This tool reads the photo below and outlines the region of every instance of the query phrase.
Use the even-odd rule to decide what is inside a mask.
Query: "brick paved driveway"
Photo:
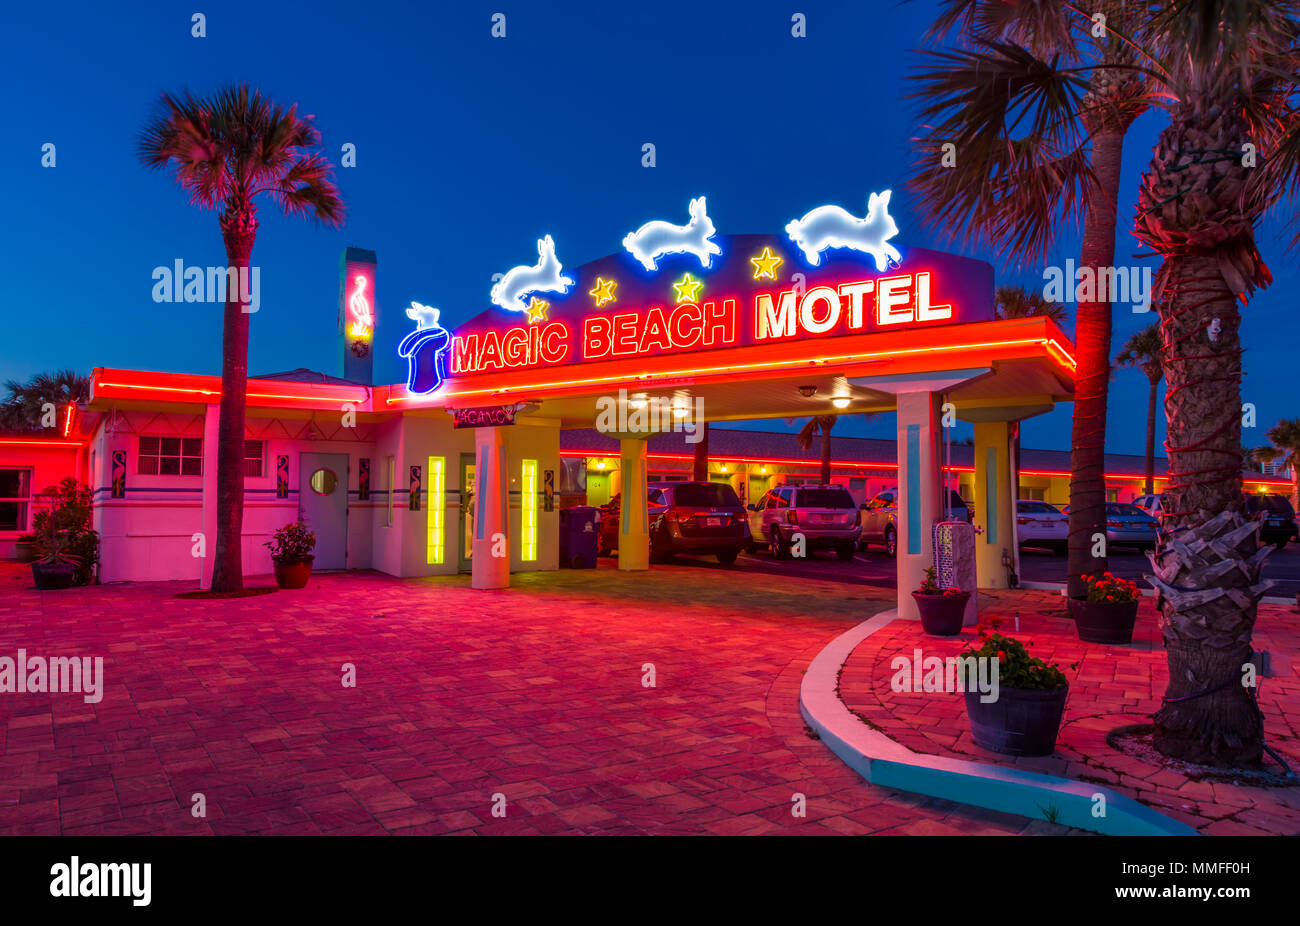
[[[88,705],[79,694],[0,694],[0,834],[272,833],[689,834],[836,833],[1051,833],[1052,825],[868,786],[807,734],[796,704],[802,669],[834,635],[890,604],[883,589],[677,564],[637,575],[611,570],[522,575],[508,592],[475,592],[465,578],[399,580],[373,573],[322,575],[305,590],[224,601],[179,601],[180,582],[107,586],[53,593],[35,592],[24,568],[0,567],[0,655],[104,656],[104,700]],[[790,814],[794,793],[807,794],[807,818]],[[355,665],[356,688],[342,685],[343,664]],[[206,818],[191,815],[195,793],[206,799]],[[491,813],[496,793],[505,797],[505,818]],[[656,687],[643,687],[647,663],[653,665]]]

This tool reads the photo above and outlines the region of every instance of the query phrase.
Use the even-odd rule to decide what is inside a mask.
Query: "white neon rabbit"
[[[715,234],[715,227],[706,213],[706,198],[702,196],[691,200],[688,207],[690,218],[688,225],[675,225],[665,221],[658,220],[647,222],[636,231],[626,235],[622,244],[648,271],[657,269],[658,258],[667,254],[686,253],[696,256],[704,269],[710,265],[711,255],[721,254],[721,248],[711,240]]]
[[[847,248],[868,253],[874,258],[877,270],[882,272],[888,269],[889,261],[899,262],[901,253],[887,242],[899,232],[898,228],[888,211],[891,190],[880,193],[870,193],[867,216],[860,220],[838,206],[828,205],[817,207],[801,218],[786,224],[786,233],[803,252],[812,265],[819,266],[822,251],[828,248]]]
[[[522,297],[530,293],[549,292],[564,293],[575,283],[572,278],[562,275],[562,267],[556,256],[554,243],[551,235],[538,240],[538,263],[532,266],[524,265],[516,266],[504,274],[492,287],[490,297],[492,303],[509,311],[526,312],[527,306]]]

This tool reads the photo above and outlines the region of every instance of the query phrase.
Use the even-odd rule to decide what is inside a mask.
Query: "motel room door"
[[[316,535],[313,567],[317,570],[346,569],[349,465],[348,454],[300,453],[299,515]]]
[[[462,453],[460,457],[459,477],[460,493],[458,543],[458,572],[469,574],[472,570],[471,557],[472,551],[474,510],[473,499],[476,471],[476,462],[474,453]]]

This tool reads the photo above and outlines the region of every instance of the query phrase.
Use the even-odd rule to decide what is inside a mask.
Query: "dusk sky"
[[[915,216],[905,187],[917,114],[905,80],[938,4],[928,2],[552,4],[235,3],[8,4],[0,17],[0,74],[10,91],[0,103],[5,214],[0,233],[8,300],[0,379],[23,379],[41,370],[103,366],[217,374],[220,370],[221,305],[155,303],[151,296],[155,266],[224,264],[217,214],[194,208],[168,175],[140,166],[135,141],[163,91],[209,92],[227,83],[248,82],[276,100],[315,115],[325,151],[337,166],[343,144],[356,144],[357,167],[335,171],[349,214],[340,230],[283,218],[264,200],[253,262],[261,268],[261,310],[252,318],[251,374],[307,367],[338,375],[338,257],[346,245],[378,253],[376,381],[397,382],[405,375],[394,346],[412,326],[401,311],[412,299],[439,307],[449,329],[487,307],[492,274],[535,260],[537,237],[553,234],[561,261],[571,267],[619,250],[622,235],[653,218],[684,222],[687,199],[704,194],[719,234],[779,233],[787,221],[825,202],[862,215],[869,192],[892,188],[900,244],[956,251],[992,262],[1001,282],[1042,286],[1042,267],[1012,269],[990,250],[949,242]],[[1276,281],[1245,309],[1246,400],[1257,404],[1259,428],[1243,439],[1259,445],[1268,426],[1294,414],[1294,302],[1300,279],[1280,221],[1261,228],[1259,243]],[[1127,141],[1116,262],[1156,266],[1130,234],[1138,177],[1163,121],[1157,112],[1141,119]],[[1113,452],[1143,452],[1147,382],[1139,371],[1119,371],[1112,384],[1108,445]],[[1069,447],[1070,405],[1026,424],[1025,447]],[[1155,318],[1118,306],[1114,347]],[[893,417],[875,422],[845,419],[835,433],[889,436]],[[1052,263],[1078,256],[1078,232],[1064,228]],[[191,38],[191,12],[207,12],[206,38]],[[807,14],[807,39],[789,34],[793,11]],[[491,38],[491,15],[506,13],[507,38]],[[56,145],[57,167],[40,166],[45,143]],[[642,144],[657,148],[657,167],[642,167]]]

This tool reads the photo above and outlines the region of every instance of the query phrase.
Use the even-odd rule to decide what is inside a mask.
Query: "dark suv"
[[[750,537],[747,514],[734,490],[727,484],[696,482],[656,482],[648,484],[648,519],[651,557],[659,562],[678,553],[713,555],[725,566],[734,563],[740,551],[749,545]],[[620,510],[616,503],[602,509],[602,546],[611,552],[617,545]]]
[[[1264,522],[1260,535],[1261,542],[1275,545],[1278,550],[1284,549],[1288,542],[1297,537],[1297,523],[1294,509],[1286,496],[1274,493],[1244,495],[1243,513],[1248,517],[1256,518]]]

